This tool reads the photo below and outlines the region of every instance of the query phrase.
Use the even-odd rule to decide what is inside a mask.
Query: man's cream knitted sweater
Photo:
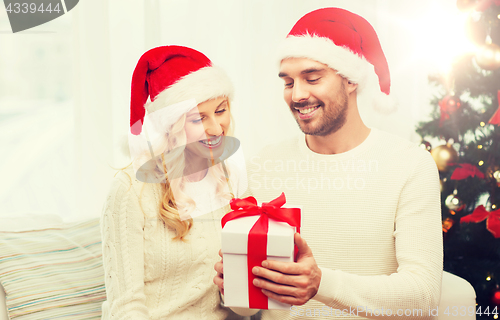
[[[435,163],[429,153],[415,145],[398,137],[372,128],[367,139],[357,147],[345,153],[330,155],[316,154],[307,147],[304,136],[266,148],[259,155],[249,159],[249,189],[259,202],[270,201],[284,191],[287,199],[286,207],[300,207],[302,211],[302,224],[301,231],[322,271],[322,277],[319,291],[315,297],[303,306],[293,306],[290,311],[263,311],[263,320],[306,319],[354,319],[362,315],[381,320],[380,314],[392,313],[391,319],[431,319],[428,308],[434,308],[439,304],[442,269],[442,233],[440,207],[439,179]],[[396,314],[409,316],[397,318]],[[361,313],[366,307],[368,314]]]

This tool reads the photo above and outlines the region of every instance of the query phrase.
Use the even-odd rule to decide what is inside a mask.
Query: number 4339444
[[[61,10],[58,3],[52,7],[52,3],[50,2],[44,5],[42,2],[39,6],[37,3],[9,3],[7,7],[6,6],[6,11],[9,13],[51,13],[53,12],[60,13]]]
[[[450,316],[464,316],[468,315],[471,316],[475,314],[480,316],[483,315],[489,316],[492,315],[498,315],[498,307],[496,306],[490,310],[490,307],[488,306],[483,309],[481,306],[467,306],[469,307],[463,306],[447,306],[444,311],[443,309],[443,314]]]

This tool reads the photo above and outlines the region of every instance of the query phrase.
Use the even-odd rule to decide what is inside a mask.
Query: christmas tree
[[[457,0],[457,8],[468,13],[466,31],[470,40],[478,47],[476,52],[461,56],[455,60],[449,73],[430,76],[430,82],[440,88],[441,93],[432,102],[435,107],[430,121],[420,123],[416,129],[423,140],[421,146],[430,151],[437,164],[441,180],[444,251],[444,269],[469,281],[476,291],[477,299],[477,319],[499,319],[494,313],[500,313],[500,104],[500,0]],[[430,146],[429,139],[443,141],[442,145]]]

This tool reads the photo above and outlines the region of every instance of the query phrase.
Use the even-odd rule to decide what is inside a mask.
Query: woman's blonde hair
[[[181,240],[185,241],[186,236],[193,225],[193,219],[182,220],[180,216],[187,216],[195,209],[196,205],[193,199],[183,192],[187,180],[184,174],[186,163],[185,155],[186,137],[185,129],[186,115],[184,114],[170,129],[165,135],[163,141],[155,143],[154,154],[162,154],[156,164],[157,170],[163,174],[166,182],[161,184],[162,195],[158,214],[167,227],[172,229],[177,233],[173,240]],[[208,172],[216,181],[216,196],[228,199],[234,198],[234,194],[225,191],[225,185],[230,182],[226,178],[221,163],[209,167]],[[233,119],[231,115],[231,122],[229,130],[225,135],[232,135],[233,129]],[[170,180],[169,177],[182,177]],[[230,110],[230,104],[228,99],[228,110]]]

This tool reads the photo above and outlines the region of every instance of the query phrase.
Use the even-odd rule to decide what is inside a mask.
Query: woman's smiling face
[[[186,149],[190,155],[197,158],[212,159],[216,159],[220,157],[224,150],[224,137],[228,132],[231,120],[228,99],[225,97],[220,97],[215,99],[209,100],[201,103],[187,114],[185,126],[186,138]]]

